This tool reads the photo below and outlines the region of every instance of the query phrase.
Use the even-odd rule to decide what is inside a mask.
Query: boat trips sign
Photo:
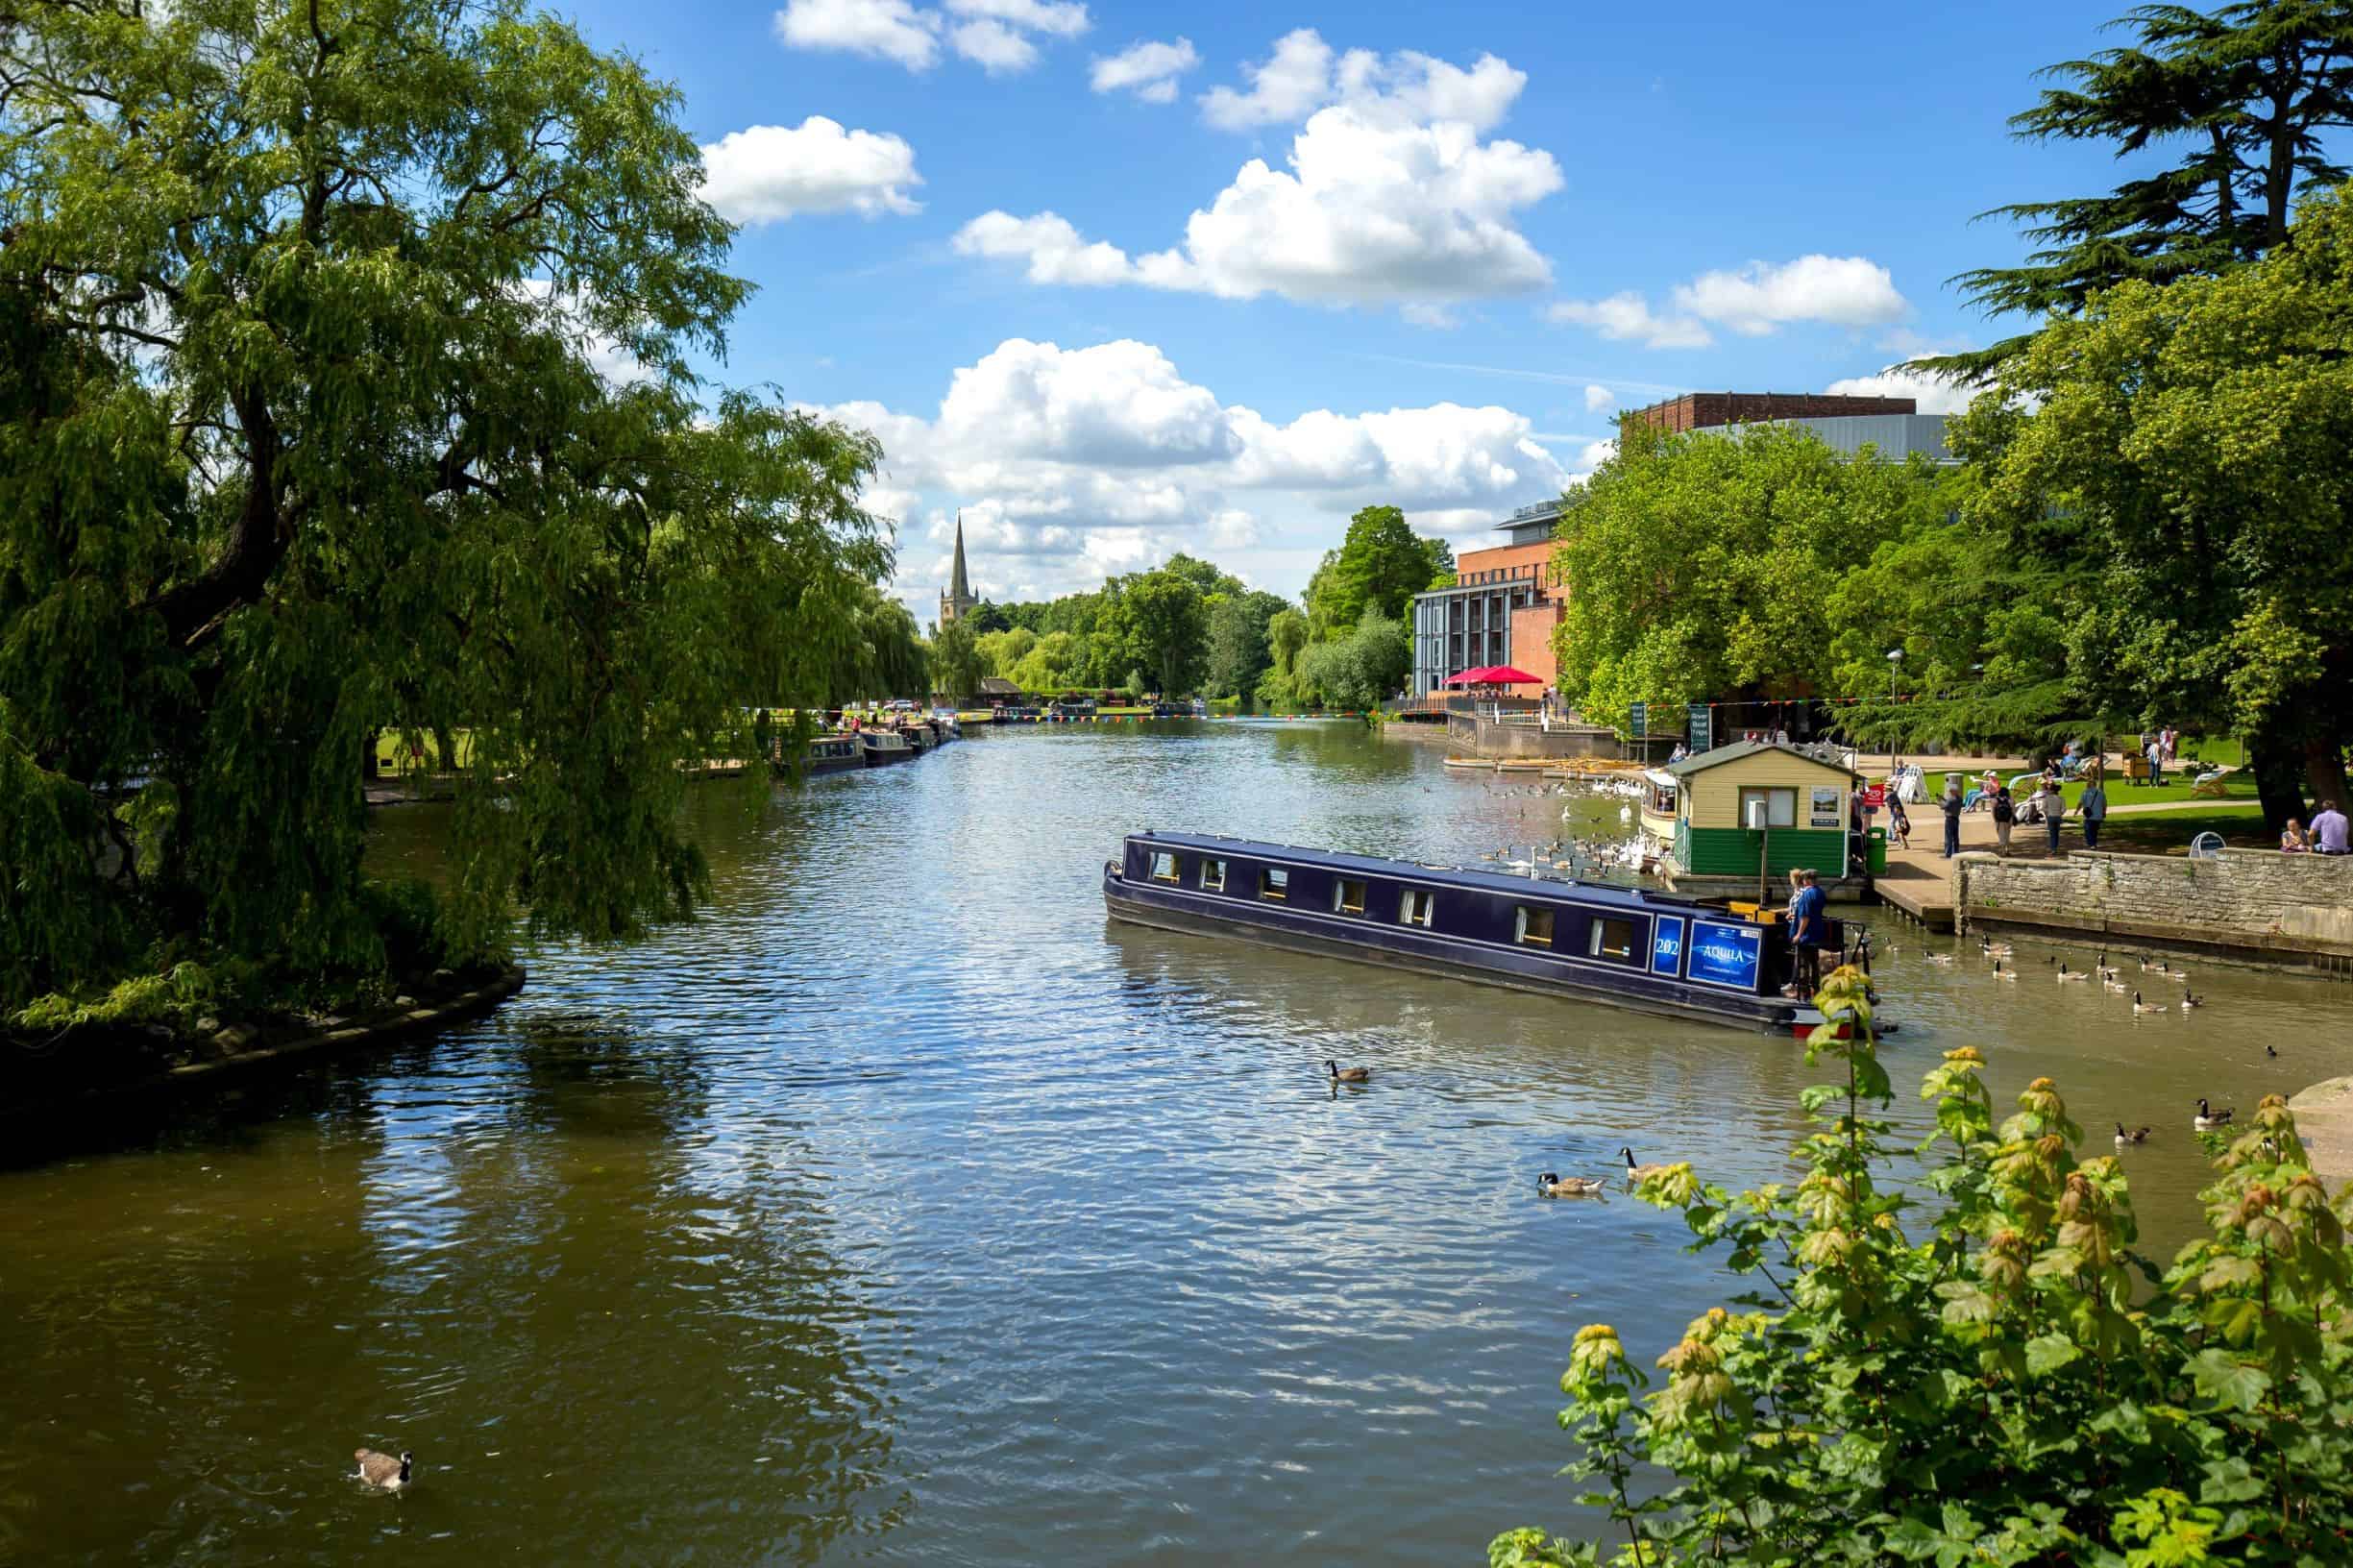
[[[1754,992],[1761,962],[1761,930],[1757,927],[1702,920],[1694,922],[1688,975],[1693,980]]]

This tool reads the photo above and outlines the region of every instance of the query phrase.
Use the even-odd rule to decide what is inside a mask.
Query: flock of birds
[[[2046,966],[2055,966],[2052,978],[2060,984],[2099,982],[2104,992],[2129,996],[2131,1011],[2137,1015],[2173,1011],[2191,1012],[2205,1005],[2206,999],[2188,989],[2190,970],[2169,966],[2163,958],[2145,953],[2137,958],[2138,971],[2181,984],[2185,988],[2177,1002],[2146,1001],[2143,992],[2124,978],[2124,966],[2110,963],[2107,952],[2101,951],[2091,969],[2074,969],[2055,954],[2046,958]],[[1979,955],[1990,962],[1989,975],[1994,981],[2016,983],[2021,972],[2009,965],[2016,957],[2013,946],[1981,937],[1978,945]],[[1949,968],[1957,962],[1951,953],[1929,952],[1926,957],[1929,964]]]

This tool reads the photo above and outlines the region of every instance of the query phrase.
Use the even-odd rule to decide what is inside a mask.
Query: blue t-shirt
[[[1791,906],[1795,935],[1799,941],[1811,942],[1821,935],[1826,895],[1819,886],[1806,886],[1798,892]]]

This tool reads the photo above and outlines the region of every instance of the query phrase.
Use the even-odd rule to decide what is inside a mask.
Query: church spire
[[[960,607],[973,600],[968,580],[960,508],[957,515],[955,546],[950,596]]]

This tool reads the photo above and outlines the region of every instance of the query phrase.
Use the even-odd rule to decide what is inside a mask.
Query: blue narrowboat
[[[1810,1004],[1781,993],[1793,968],[1787,927],[1736,915],[1721,905],[1639,891],[1321,851],[1217,836],[1146,831],[1126,838],[1120,859],[1103,867],[1103,894],[1111,917],[1139,924],[1592,1001],[1703,1021],[1771,1030],[1807,1029],[1823,1020]]]

